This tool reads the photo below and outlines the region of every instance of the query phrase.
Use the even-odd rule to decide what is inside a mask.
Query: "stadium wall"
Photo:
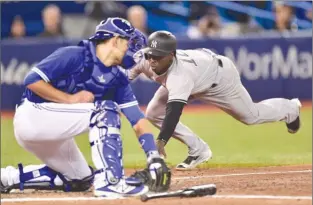
[[[242,77],[242,81],[254,100],[259,101],[268,98],[278,97],[293,98],[297,97],[303,100],[312,100],[312,36],[303,36],[301,37],[272,37],[252,38],[211,39],[194,41],[184,39],[179,40],[178,47],[181,49],[206,48],[211,49],[219,54],[230,57],[236,65]],[[23,40],[5,40],[1,42],[1,110],[13,110],[19,101],[24,88],[23,81],[26,74],[35,64],[58,48],[64,46],[76,44],[78,42],[62,39],[49,40],[47,39],[25,39]],[[153,96],[159,85],[142,76],[141,76],[131,83],[140,105],[146,105]]]

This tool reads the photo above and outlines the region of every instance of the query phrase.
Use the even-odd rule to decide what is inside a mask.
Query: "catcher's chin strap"
[[[90,167],[92,174],[83,179],[77,180],[78,179],[69,180],[65,178],[62,174],[57,172],[53,170],[47,166],[30,171],[24,172],[22,163],[18,164],[19,173],[19,177],[20,183],[14,185],[7,190],[8,193],[12,189],[18,189],[22,191],[25,189],[46,190],[61,190],[67,192],[79,192],[88,190],[92,185],[94,177],[94,173],[92,168]],[[40,179],[38,178],[43,177]]]

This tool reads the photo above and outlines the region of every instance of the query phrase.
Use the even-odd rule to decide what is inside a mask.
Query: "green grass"
[[[182,121],[201,137],[205,141],[209,144],[213,152],[213,159],[208,163],[202,166],[211,167],[240,166],[240,167],[257,166],[287,165],[304,164],[312,164],[312,109],[303,109],[301,116],[302,122],[302,128],[298,133],[293,135],[288,133],[286,129],[285,124],[281,122],[261,125],[247,126],[240,123],[224,113],[220,112],[211,112],[207,111],[202,114],[195,114],[185,113],[182,117]],[[1,167],[9,165],[15,165],[20,162],[27,164],[41,163],[36,158],[26,151],[21,148],[16,142],[13,133],[12,120],[6,119],[2,119],[1,124]],[[123,119],[123,126],[122,130],[124,149],[124,163],[126,167],[140,167],[146,164],[145,156],[129,124]],[[173,138],[166,147],[166,151],[168,155],[167,161],[170,165],[174,165],[182,161],[187,155],[187,147]],[[76,137],[77,141],[89,164],[92,164],[87,134]],[[153,127],[153,129],[155,135],[159,132]]]

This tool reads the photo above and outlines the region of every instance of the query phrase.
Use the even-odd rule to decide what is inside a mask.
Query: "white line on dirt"
[[[208,198],[218,198],[227,199],[225,198],[232,199],[262,199],[283,200],[312,200],[312,196],[283,196],[263,195],[215,195],[213,196],[208,196]],[[107,200],[109,199],[98,197],[99,198],[93,197],[64,197],[60,198],[19,198],[1,199],[1,203],[24,202],[36,202],[55,201],[92,201],[103,200]]]
[[[209,196],[207,197],[218,198],[222,198],[239,199],[271,199],[288,200],[312,200],[312,196],[282,196],[264,195],[212,195],[214,196]]]
[[[57,201],[85,201],[94,200],[92,201],[101,200],[112,200],[112,199],[97,197],[64,197],[60,198],[11,198],[1,199],[1,203],[6,202],[32,202]],[[221,177],[238,176],[261,175],[282,174],[305,173],[312,173],[312,170],[299,170],[297,171],[284,171],[268,172],[264,172],[242,173],[225,174],[213,175],[208,175],[189,177],[175,177],[172,179],[178,180],[185,179],[183,180],[190,179],[208,178]],[[222,198],[243,199],[270,199],[303,200],[312,200],[312,196],[282,196],[262,195],[216,195],[212,196],[208,196],[208,197],[217,198]]]
[[[109,199],[98,197],[68,197],[56,198],[58,197],[52,198],[42,198],[36,197],[38,198],[13,198],[1,199],[1,203],[6,202],[37,202],[54,201],[88,201],[105,200],[109,200],[111,199]]]
[[[263,175],[280,174],[285,174],[302,173],[312,173],[312,170],[300,170],[296,171],[285,171],[267,172],[261,172],[243,173],[239,173],[227,174],[209,175],[196,176],[180,177],[173,177],[174,180],[182,180],[207,178],[224,177],[237,176],[241,176],[258,175]]]

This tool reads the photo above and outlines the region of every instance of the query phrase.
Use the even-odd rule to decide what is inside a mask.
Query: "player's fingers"
[[[163,154],[166,159],[167,155],[165,151],[166,150],[163,150]]]
[[[167,157],[166,153],[165,152],[164,148],[160,150],[160,155],[163,156],[163,159]]]

